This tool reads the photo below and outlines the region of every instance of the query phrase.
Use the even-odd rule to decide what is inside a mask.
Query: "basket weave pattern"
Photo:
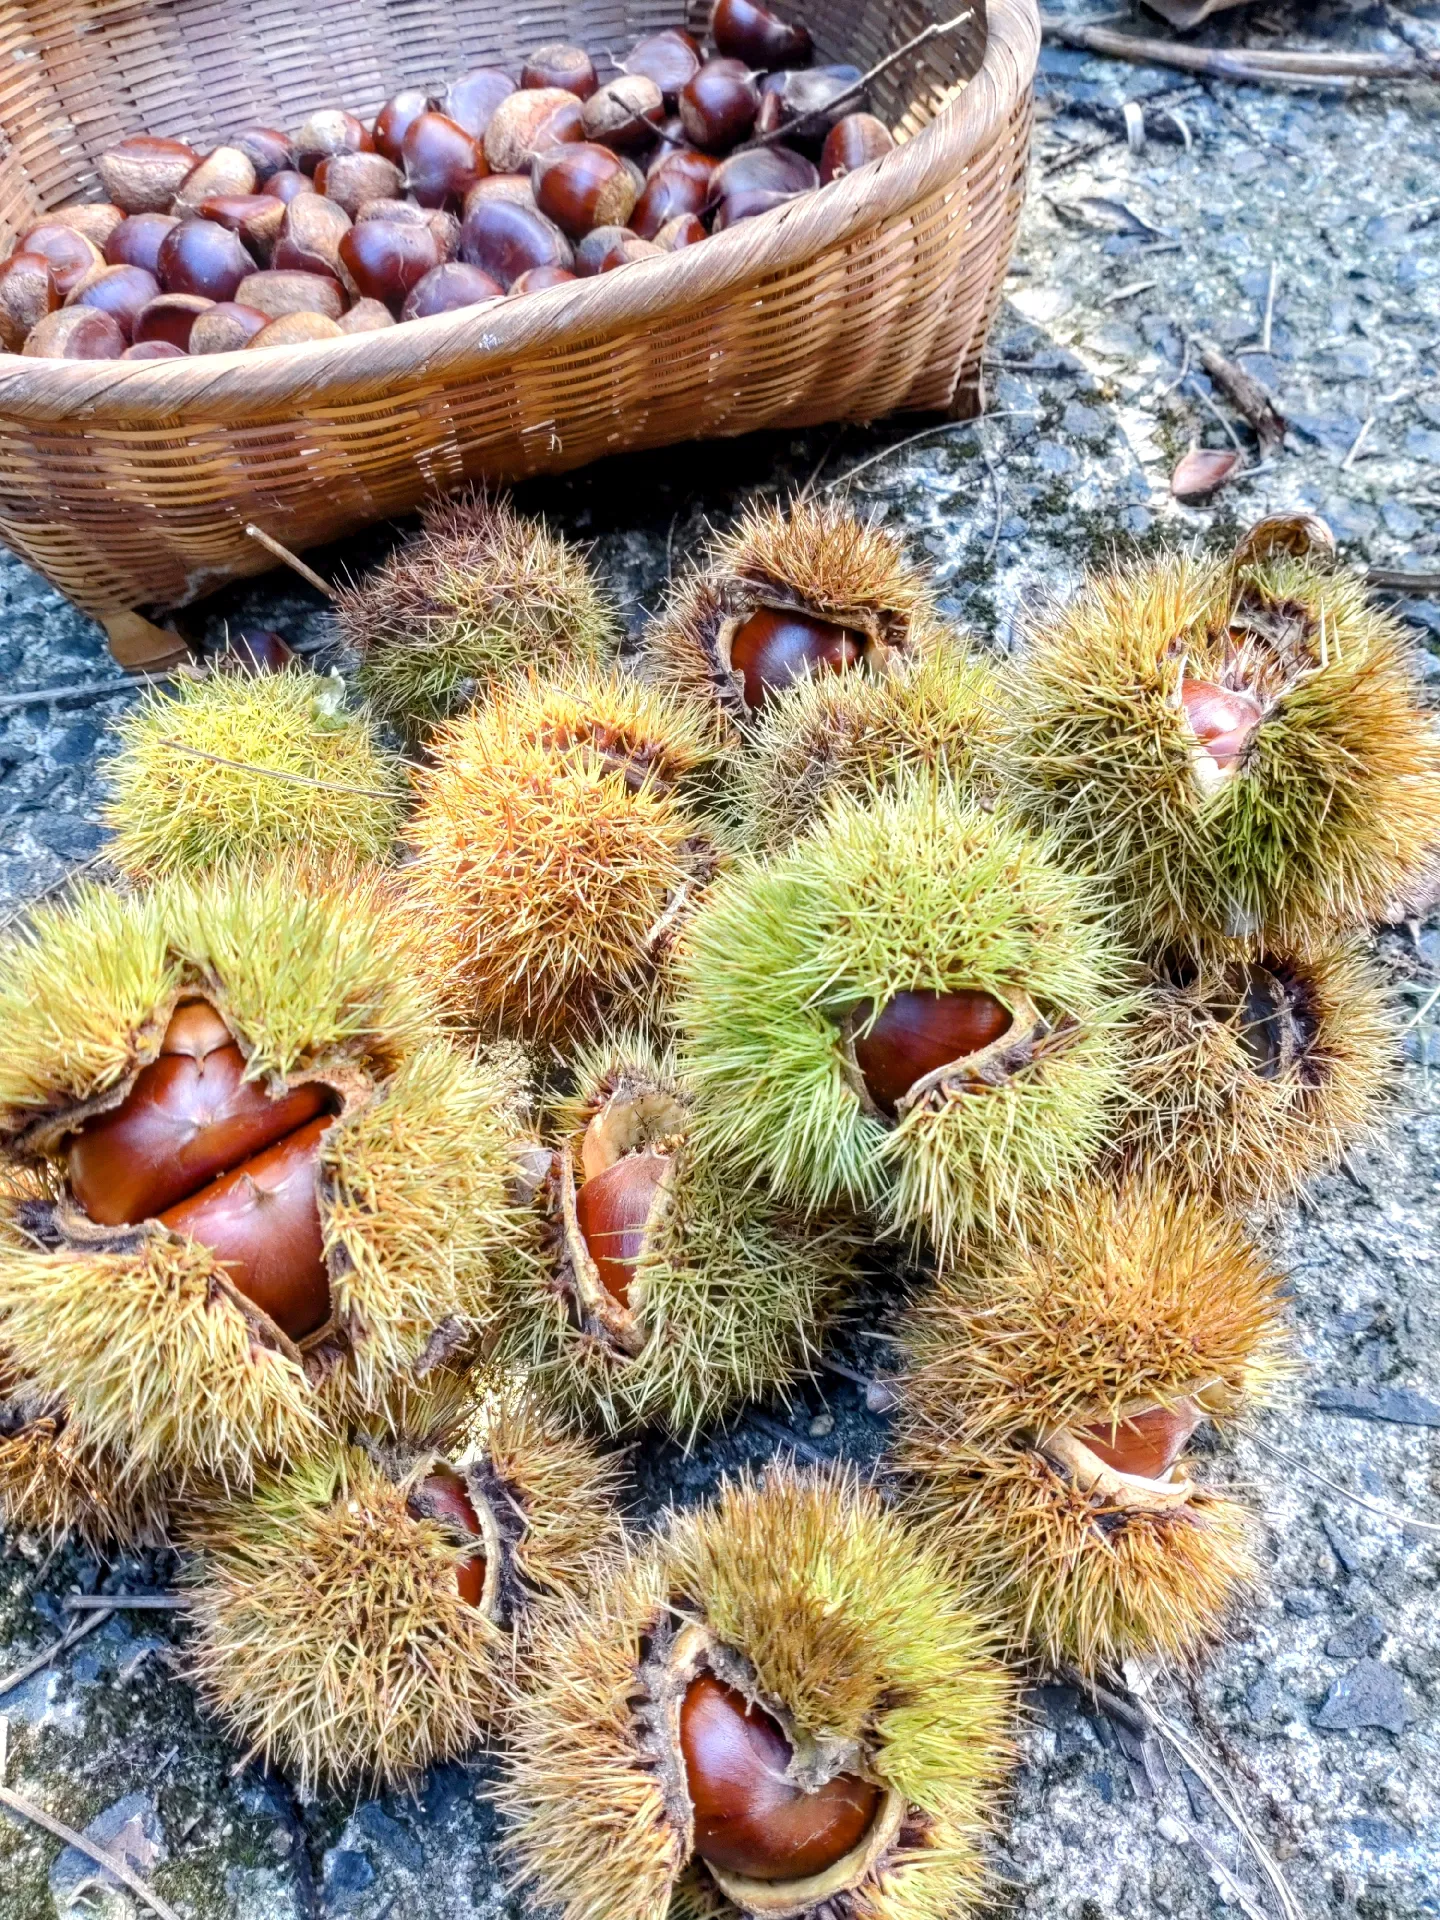
[[[899,409],[974,410],[981,353],[1019,222],[1039,25],[1032,0],[976,0],[974,19],[956,35],[928,43],[874,84],[871,103],[904,143],[872,168],[684,252],[519,300],[332,342],[174,362],[55,362],[0,356],[0,537],[117,635],[128,608],[174,606],[274,562],[243,530],[251,522],[298,550],[412,509],[426,494],[481,477],[511,479],[578,466],[608,453],[770,428],[876,418]],[[0,245],[5,249],[51,206],[99,194],[94,159],[124,134],[145,130],[183,138],[203,151],[247,120],[293,128],[315,105],[342,104],[368,117],[401,85],[436,85],[471,64],[510,65],[546,39],[576,39],[604,60],[677,17],[675,0],[581,0],[514,11],[497,0],[331,0],[299,11],[281,0],[7,0],[0,17]],[[803,10],[824,60],[871,66],[930,23],[954,16],[958,0],[808,0]],[[709,5],[694,0],[690,23],[702,27]]]

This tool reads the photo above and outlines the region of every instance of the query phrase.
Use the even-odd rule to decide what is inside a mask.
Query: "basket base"
[[[106,632],[111,653],[117,664],[128,671],[157,671],[177,665],[189,657],[189,647],[174,629],[159,627],[134,610],[122,610],[99,617]]]

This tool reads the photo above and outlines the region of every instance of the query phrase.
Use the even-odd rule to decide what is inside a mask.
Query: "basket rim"
[[[572,347],[697,309],[844,245],[859,233],[900,215],[944,186],[1001,132],[1035,72],[1040,44],[1039,0],[987,0],[987,43],[981,66],[966,87],[912,140],[831,186],[672,255],[635,262],[622,271],[371,332],[257,353],[242,351],[155,363],[0,357],[0,417],[46,423],[98,424],[196,413],[229,422],[271,415],[282,405],[337,404],[394,391],[415,375],[463,379],[523,355]]]

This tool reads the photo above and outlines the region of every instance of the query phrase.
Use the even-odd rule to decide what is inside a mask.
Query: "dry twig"
[[[337,599],[336,590],[294,553],[255,524],[246,524],[244,532],[331,601]]]
[[[1282,446],[1287,423],[1259,383],[1241,367],[1224,357],[1213,344],[1197,337],[1193,343],[1203,369],[1257,434],[1262,458],[1267,458]]]
[[[799,127],[823,113],[831,113],[835,107],[863,93],[873,81],[909,55],[934,40],[944,38],[956,32],[973,18],[973,9],[967,9],[948,21],[929,25],[880,61],[850,86],[835,95],[820,108],[813,108],[792,118],[768,134],[758,136],[747,144],[753,147],[764,147],[786,139]]]
[[[1434,63],[1418,52],[1407,56],[1378,53],[1243,48],[1233,52],[1119,33],[1109,28],[1043,15],[1042,28],[1046,40],[1143,66],[1164,66],[1190,73],[1249,84],[1347,89],[1357,81],[1433,79]]]
[[[0,1698],[12,1691],[21,1684],[53,1663],[55,1659],[98,1628],[113,1615],[114,1608],[110,1607],[97,1612],[78,1626],[68,1629],[64,1635],[21,1667],[0,1678]]]
[[[39,1825],[104,1868],[163,1920],[180,1920],[180,1916],[151,1888],[132,1871],[126,1862],[47,1813],[33,1802],[7,1788],[0,1787],[0,1805],[17,1816]]]

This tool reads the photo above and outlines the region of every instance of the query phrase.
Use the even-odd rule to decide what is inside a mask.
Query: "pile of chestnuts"
[[[533,50],[517,77],[495,66],[463,72],[439,95],[409,87],[387,100],[370,126],[341,107],[317,109],[293,135],[251,124],[204,155],[180,141],[146,134],[127,137],[98,160],[105,200],[60,207],[24,233],[0,272],[0,347],[31,356],[76,359],[163,359],[336,338],[543,289],[694,244],[877,160],[895,144],[888,127],[863,109],[864,77],[852,66],[817,67],[808,29],[784,22],[754,0],[714,0],[708,53],[691,33],[674,27],[644,37],[605,81],[584,48],[555,42]]]

